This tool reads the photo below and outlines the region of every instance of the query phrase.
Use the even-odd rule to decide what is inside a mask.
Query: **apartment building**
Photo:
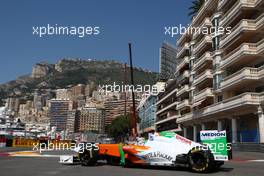
[[[56,127],[56,130],[59,131],[66,130],[67,120],[69,111],[73,110],[72,109],[72,101],[68,100],[64,100],[52,99],[49,103],[49,113],[50,123],[51,127]]]
[[[144,136],[147,136],[149,132],[154,132],[155,130],[156,115],[156,111],[157,107],[156,108],[157,98],[157,94],[164,91],[165,83],[166,82],[158,82],[154,85],[157,87],[157,92],[155,93],[153,92],[149,94],[143,94],[141,101],[140,100],[139,105],[137,108],[138,117],[140,118],[139,127],[139,133]]]
[[[208,34],[201,32],[187,32],[181,36],[177,42],[179,49],[177,56],[177,65],[175,74],[176,78],[173,93],[166,93],[162,99],[168,99],[167,109],[173,107],[173,112],[177,113],[176,123],[181,125],[183,135],[195,141],[199,141],[199,130],[226,130],[228,141],[234,143],[240,144],[249,142],[256,143],[264,143],[264,40],[264,0],[207,0],[198,13],[193,19],[189,27],[207,29],[231,28],[230,35],[227,31],[215,30]],[[164,112],[165,120],[169,119],[168,113]],[[165,111],[164,108],[159,111]],[[173,101],[169,102],[173,97]],[[161,106],[158,102],[157,106]]]
[[[175,79],[171,79],[166,82],[165,90],[164,92],[160,92],[157,97],[156,108],[156,116],[155,129],[157,132],[164,131],[172,131],[180,133],[181,131],[180,125],[176,123],[176,119],[179,117],[179,113],[176,109],[176,107],[178,103],[176,95],[177,93],[177,80]]]
[[[94,132],[98,134],[104,134],[105,132],[105,111],[103,108],[93,107],[85,107],[80,110],[80,114],[78,126],[78,131],[83,132],[87,131]]]
[[[133,111],[132,112],[133,103],[132,99],[127,99],[126,101],[123,99],[118,99],[114,100],[108,100],[103,103],[105,108],[106,114],[105,123],[106,127],[110,125],[115,118],[121,115],[132,113]],[[135,106],[137,107],[139,103],[139,100],[137,99],[135,99]]]

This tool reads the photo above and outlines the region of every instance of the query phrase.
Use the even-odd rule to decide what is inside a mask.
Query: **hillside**
[[[63,59],[55,64],[41,63],[37,63],[33,68],[32,75],[26,75],[18,77],[17,79],[4,84],[0,85],[0,101],[5,98],[9,96],[23,97],[27,97],[32,96],[32,92],[36,89],[51,89],[66,88],[66,87],[78,84],[88,84],[92,82],[99,84],[112,84],[115,82],[121,84],[125,79],[124,68],[124,64],[116,61],[110,60],[100,60],[102,61],[94,60],[68,59]],[[140,68],[134,68],[134,76],[135,84],[154,84],[157,78],[157,73],[152,72],[144,70]],[[127,78],[130,82],[129,68],[128,66],[127,71]]]

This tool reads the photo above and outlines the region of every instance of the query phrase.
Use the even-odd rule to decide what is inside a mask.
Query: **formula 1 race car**
[[[177,134],[172,132],[162,132],[149,135],[149,139],[140,144],[129,144],[125,145],[117,144],[93,144],[89,143],[88,147],[84,148],[78,148],[78,157],[81,164],[87,166],[91,166],[96,165],[97,161],[102,159],[106,160],[108,164],[115,165],[122,165],[126,167],[131,166],[147,165],[154,166],[170,166],[174,167],[179,166],[185,166],[196,172],[207,172],[217,168],[224,164],[224,161],[217,160],[212,151],[205,145],[200,144],[192,141]]]

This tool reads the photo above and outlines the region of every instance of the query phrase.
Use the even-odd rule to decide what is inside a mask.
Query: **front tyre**
[[[188,161],[189,167],[192,171],[197,172],[211,172],[214,167],[214,159],[212,154],[209,150],[205,150],[194,148],[188,153]]]

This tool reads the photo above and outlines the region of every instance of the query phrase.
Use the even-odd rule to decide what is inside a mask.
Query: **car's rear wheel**
[[[210,151],[206,150],[198,149],[195,149],[195,148],[191,150],[188,155],[188,163],[191,170],[197,172],[208,172],[212,170],[214,166],[214,160],[212,155]]]
[[[98,158],[98,150],[94,150],[93,148],[89,150],[87,150],[85,149],[83,153],[79,153],[79,157],[81,164],[81,165],[86,166],[92,166],[96,165]]]

